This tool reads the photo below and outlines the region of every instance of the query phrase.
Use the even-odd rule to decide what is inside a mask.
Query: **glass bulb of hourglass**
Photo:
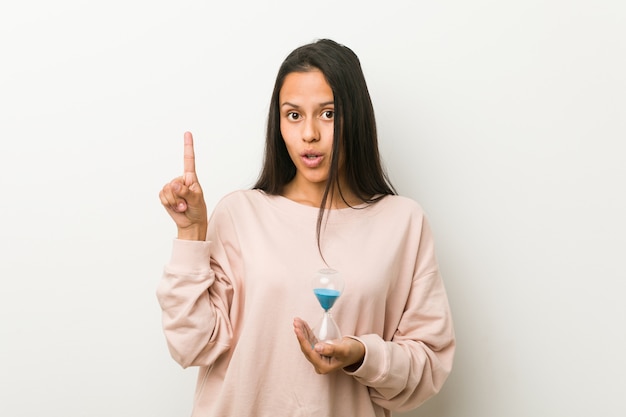
[[[341,294],[344,284],[343,280],[338,272],[332,269],[321,269],[315,275],[312,284],[314,294],[324,311],[323,315],[318,325],[314,327],[314,333],[318,340],[323,342],[330,343],[336,342],[340,340],[342,336],[339,328],[333,318],[330,311]]]

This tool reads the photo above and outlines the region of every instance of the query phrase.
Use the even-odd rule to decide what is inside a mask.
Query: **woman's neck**
[[[301,184],[295,179],[286,184],[281,195],[291,200],[304,205],[320,208],[322,204],[326,183],[313,184],[309,183],[305,185]],[[341,186],[341,193],[336,188],[333,196],[332,190],[328,196],[328,200],[325,205],[327,209],[339,209],[357,205],[364,202],[359,199],[351,192],[347,186]]]

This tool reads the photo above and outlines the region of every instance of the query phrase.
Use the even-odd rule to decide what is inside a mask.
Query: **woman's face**
[[[332,89],[326,81],[324,76],[318,69],[306,72],[293,72],[287,75],[285,79],[279,94],[280,130],[290,157],[296,168],[295,184],[301,186],[314,185],[324,187],[327,181],[332,158],[334,119],[334,99]]]

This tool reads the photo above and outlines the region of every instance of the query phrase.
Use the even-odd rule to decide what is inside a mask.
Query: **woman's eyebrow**
[[[295,108],[300,108],[300,106],[289,102],[283,102],[280,107],[282,107],[287,106]],[[329,101],[325,102],[319,103],[319,107],[325,107],[330,105],[334,105],[334,101]]]

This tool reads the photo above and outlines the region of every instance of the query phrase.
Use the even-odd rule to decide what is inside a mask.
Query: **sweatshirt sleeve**
[[[196,365],[208,365],[229,348],[232,332],[228,318],[230,286],[226,281],[217,282],[215,273],[210,267],[210,252],[211,242],[174,240],[170,262],[165,266],[163,276],[157,289],[157,297],[162,310],[162,324],[168,347],[173,359],[185,368]]]
[[[419,247],[409,293],[401,319],[391,340],[385,340],[375,333],[354,337],[365,345],[366,353],[362,364],[355,372],[349,373],[361,383],[369,387],[372,401],[387,409],[395,411],[407,411],[417,407],[440,391],[451,370],[455,348],[455,339],[449,303],[434,253],[433,240],[427,222],[423,218]]]

